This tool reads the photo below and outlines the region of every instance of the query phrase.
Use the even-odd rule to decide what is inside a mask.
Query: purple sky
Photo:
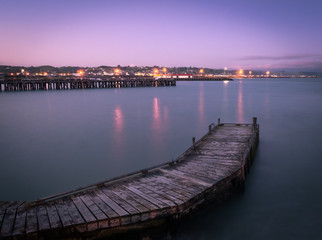
[[[33,66],[42,65],[66,66],[133,65],[189,66],[219,68],[268,69],[291,69],[322,70],[322,0],[242,0],[158,1],[90,0],[86,1],[78,0],[0,0],[0,64]]]

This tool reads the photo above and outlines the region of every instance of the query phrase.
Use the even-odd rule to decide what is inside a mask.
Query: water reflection
[[[265,94],[264,107],[264,112],[266,116],[266,117],[270,117],[270,96],[269,89],[267,89]]]
[[[153,129],[155,129],[159,130],[161,127],[161,123],[160,108],[159,99],[156,97],[154,97],[153,102]]]
[[[168,109],[166,106],[162,107],[161,103],[159,98],[155,97],[153,99],[153,112],[152,131],[152,135],[154,143],[152,147],[153,148],[158,148],[156,149],[162,148],[165,143],[163,142],[166,132],[165,130],[166,126],[165,122],[167,121],[168,117]],[[159,150],[155,150],[156,153]]]
[[[243,96],[242,81],[239,82],[238,95],[238,104],[237,106],[238,110],[237,108],[238,113],[237,115],[237,119],[239,123],[243,123],[244,121],[244,117],[243,100]]]
[[[226,114],[228,110],[228,93],[227,95],[228,87],[228,80],[226,84],[226,81],[224,81],[223,90],[223,99],[222,110],[223,116],[226,115]]]
[[[119,105],[117,105],[114,110],[114,136],[115,142],[116,142],[118,147],[120,147],[122,143],[122,139],[124,126],[124,121],[122,109]]]
[[[204,122],[204,83],[202,82],[200,83],[199,98],[199,103],[198,107],[199,113],[199,120],[200,124],[203,124]]]

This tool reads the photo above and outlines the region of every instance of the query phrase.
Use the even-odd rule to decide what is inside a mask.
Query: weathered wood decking
[[[0,238],[27,239],[83,238],[101,236],[117,229],[122,231],[132,227],[146,224],[156,219],[175,219],[210,201],[221,201],[234,187],[242,186],[254,156],[259,139],[259,128],[254,117],[254,124],[221,124],[209,126],[209,132],[179,157],[175,161],[118,178],[92,185],[73,191],[31,202],[0,202]]]

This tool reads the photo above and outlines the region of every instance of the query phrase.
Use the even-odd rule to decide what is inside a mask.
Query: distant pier
[[[252,124],[243,124],[219,123],[209,125],[208,131],[198,142],[192,137],[192,146],[175,160],[158,166],[143,170],[67,192],[30,202],[17,201],[11,202],[0,202],[0,239],[88,239],[108,237],[114,234],[124,233],[134,229],[144,229],[153,226],[152,222],[159,221],[176,220],[209,203],[224,201],[236,189],[243,188],[246,176],[253,162],[259,140],[259,126],[255,117]]]
[[[18,77],[7,77],[2,81],[0,81],[0,91],[20,91],[43,90],[52,90],[75,89],[88,89],[111,88],[119,88],[142,87],[148,87],[171,86],[176,86],[176,79],[156,79],[148,77],[106,77],[102,78],[94,77],[96,78],[88,77]]]
[[[210,77],[204,77],[200,76],[185,78],[180,78],[176,77],[166,78],[144,77],[136,76],[127,76],[123,76],[81,77],[68,77],[70,76],[62,77],[48,77],[40,76],[42,77],[34,76],[6,76],[2,81],[0,78],[0,92],[13,91],[22,91],[45,90],[53,90],[76,89],[89,89],[112,88],[122,88],[145,87],[176,86],[176,81],[218,81],[233,80],[228,78]]]

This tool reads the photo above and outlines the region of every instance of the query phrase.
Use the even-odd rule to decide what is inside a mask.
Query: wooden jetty
[[[255,117],[252,124],[235,124],[221,123],[209,125],[209,131],[199,140],[192,139],[193,145],[175,160],[161,165],[105,181],[67,192],[30,202],[15,201],[11,202],[0,202],[0,239],[89,239],[105,237],[117,233],[123,233],[132,229],[149,227],[153,221],[163,220],[168,221],[179,218],[209,203],[223,201],[234,189],[243,187],[246,176],[253,161],[259,139],[259,127]]]
[[[167,79],[161,78],[157,79],[152,77],[138,77],[134,76],[130,77],[129,76],[101,77],[48,77],[24,77],[26,76],[18,77],[13,77],[7,76],[4,80],[0,81],[0,91],[19,91],[42,90],[52,90],[75,89],[86,89],[109,88],[117,88],[144,87],[148,87],[171,86],[176,86],[176,79]]]
[[[0,80],[0,91],[19,91],[42,90],[52,90],[75,89],[84,89],[107,88],[151,87],[170,86],[176,86],[176,81],[229,81],[233,79],[225,77],[218,77],[196,76],[185,78],[180,78],[175,76],[167,78],[158,78],[146,76],[125,75],[113,76],[88,76],[84,77],[66,76],[52,76],[48,77],[42,76],[13,76],[7,75],[4,79]]]

